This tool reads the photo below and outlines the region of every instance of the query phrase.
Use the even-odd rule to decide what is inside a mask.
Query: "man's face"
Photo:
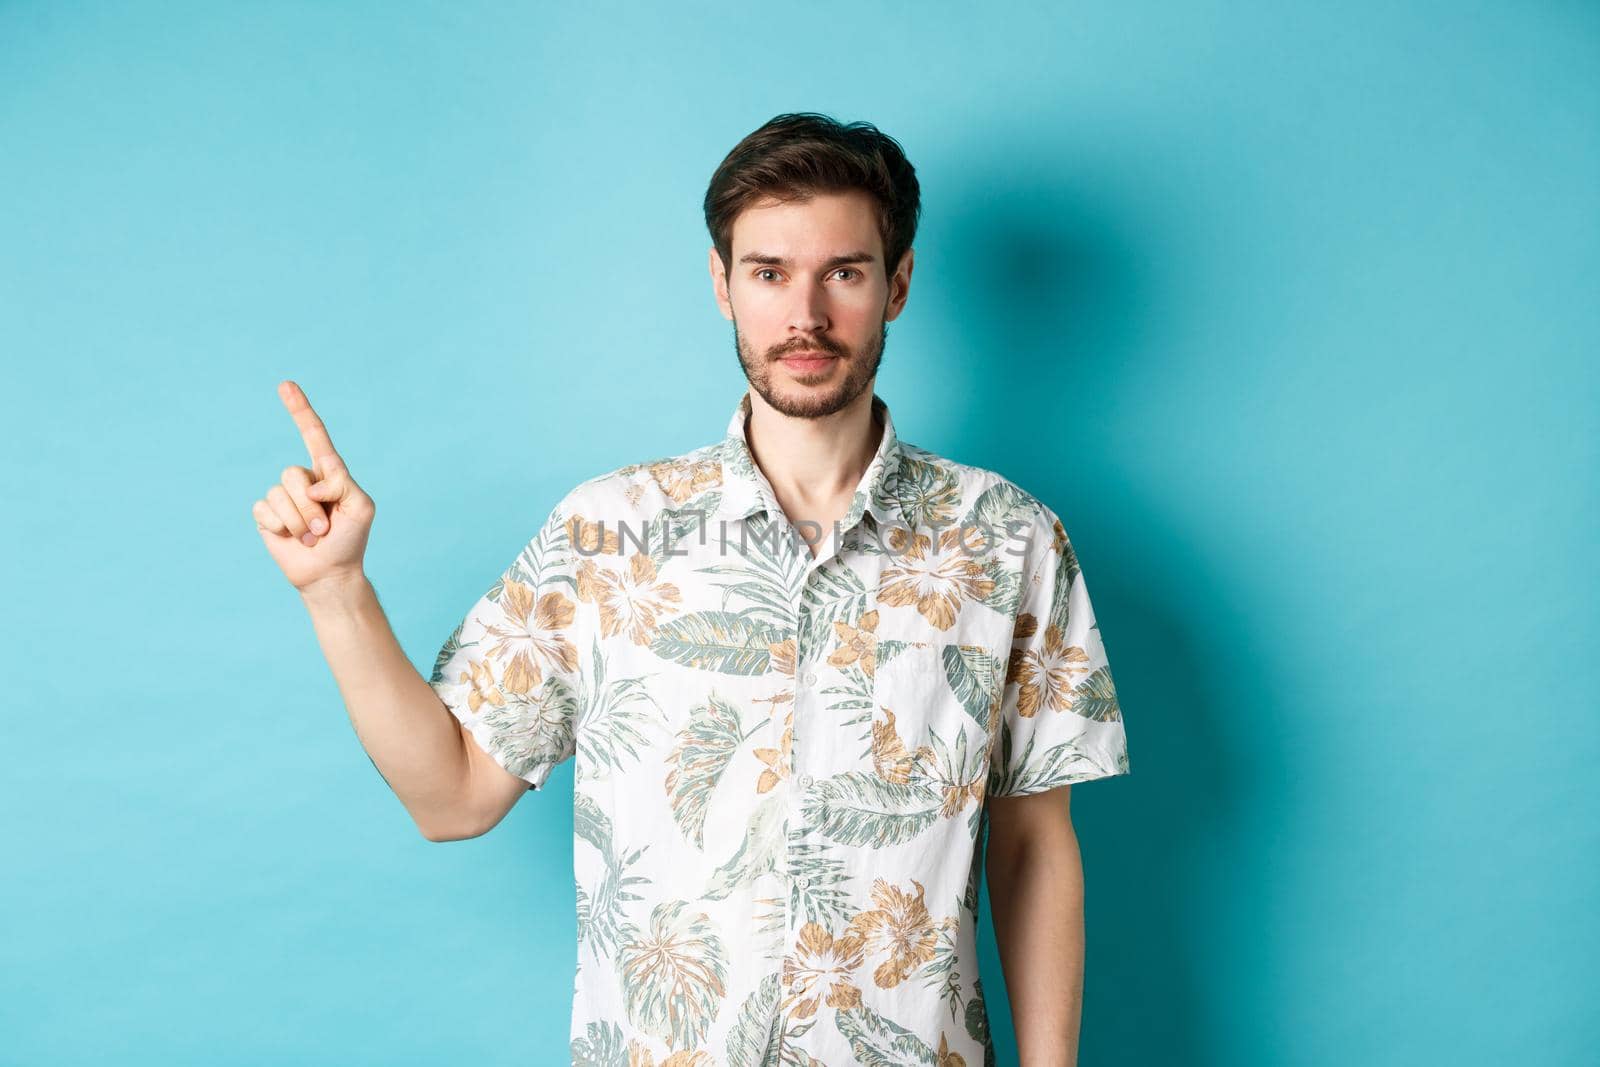
[[[886,276],[875,202],[867,193],[853,191],[782,203],[770,200],[747,207],[734,221],[731,238],[732,268],[728,273],[714,246],[710,254],[710,268],[721,312],[734,324],[736,351],[750,386],[772,407],[788,416],[814,418],[834,414],[872,388],[886,338],[886,323],[899,315],[907,296],[913,256],[909,249],[894,273]]]

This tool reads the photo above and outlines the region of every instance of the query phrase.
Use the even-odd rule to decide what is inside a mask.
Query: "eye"
[[[756,273],[756,275],[759,279],[762,275],[769,274],[777,274],[772,268],[761,268]]]
[[[835,273],[846,273],[855,275],[859,275],[859,271],[856,271],[854,268],[847,267],[843,268],[840,268],[840,271]]]

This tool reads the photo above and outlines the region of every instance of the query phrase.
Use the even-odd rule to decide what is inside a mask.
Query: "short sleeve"
[[[1059,518],[1044,508],[1049,531],[1031,547],[1015,622],[997,732],[991,751],[988,796],[1019,796],[1130,771],[1124,726],[1106,652],[1079,564]]]
[[[487,592],[479,598],[439,651],[429,682],[449,710],[497,764],[539,789],[554,767],[575,753],[575,729],[584,688],[580,668],[577,599],[577,564],[563,507],[558,503],[541,528]]]

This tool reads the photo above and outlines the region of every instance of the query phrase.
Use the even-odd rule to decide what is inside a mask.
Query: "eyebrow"
[[[824,270],[843,265],[876,262],[877,257],[867,252],[860,251],[832,257],[823,264]],[[791,266],[791,262],[788,258],[752,252],[741,256],[739,262],[772,266],[787,267]]]

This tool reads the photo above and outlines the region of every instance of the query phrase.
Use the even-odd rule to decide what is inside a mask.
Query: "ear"
[[[733,313],[723,261],[714,244],[709,250],[708,265],[713,284],[715,298],[725,319],[732,321]]]
[[[909,286],[914,263],[914,250],[908,248],[901,258],[900,262],[889,281],[889,289],[890,293],[885,312],[885,321],[890,321],[898,317],[905,305],[909,295]]]

